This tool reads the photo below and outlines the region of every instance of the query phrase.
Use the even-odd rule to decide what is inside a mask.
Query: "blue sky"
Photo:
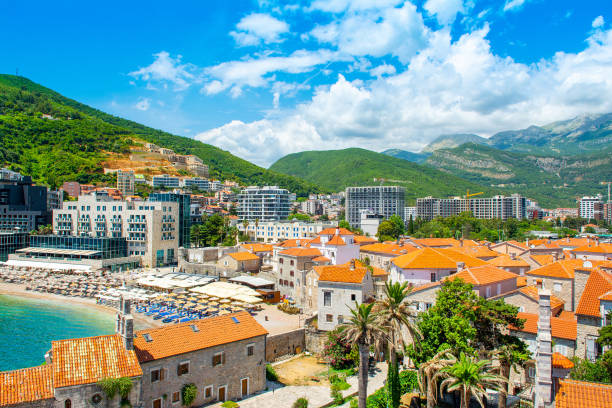
[[[393,147],[417,151],[439,134],[470,132],[488,136],[498,131],[543,124],[583,114],[612,111],[612,1],[529,0],[402,0],[228,1],[107,2],[3,2],[0,6],[0,34],[5,40],[0,48],[0,73],[18,73],[70,97],[119,116],[219,146],[264,167],[285,154],[305,150],[362,147],[378,151]]]

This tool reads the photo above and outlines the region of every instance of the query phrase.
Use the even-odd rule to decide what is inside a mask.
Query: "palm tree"
[[[456,363],[456,357],[451,353],[449,349],[445,349],[440,351],[430,359],[419,366],[418,373],[419,386],[421,394],[426,395],[427,403],[427,408],[432,408],[436,405],[437,397],[438,383],[443,369]]]
[[[370,346],[378,347],[382,338],[384,337],[384,333],[377,320],[376,315],[373,311],[374,303],[368,304],[359,304],[355,302],[355,308],[349,308],[352,315],[347,323],[342,326],[344,338],[350,343],[357,344],[359,352],[358,408],[366,408],[368,373],[369,351]]]
[[[506,383],[509,381],[510,373],[511,369],[520,366],[524,366],[524,364],[530,357],[530,353],[527,348],[525,343],[521,340],[513,336],[504,336],[508,340],[493,352],[493,358],[496,358],[499,362],[499,374],[505,379]],[[507,386],[504,386],[500,392],[498,398],[498,408],[506,408],[507,402]]]
[[[250,239],[250,232],[248,231],[249,221],[245,219],[242,223],[244,229],[245,235],[247,235]]]
[[[407,281],[403,283],[395,282],[393,283],[385,282],[384,298],[376,303],[375,309],[378,322],[384,329],[387,334],[388,346],[388,380],[392,389],[396,385],[391,383],[399,379],[391,375],[391,370],[397,370],[397,349],[400,343],[404,344],[402,329],[407,328],[413,342],[417,339],[417,329],[409,319],[414,314],[406,301],[406,297],[409,290]],[[393,401],[393,407],[399,406],[399,395]]]
[[[460,391],[461,395],[461,408],[468,408],[472,396],[474,396],[482,407],[485,408],[483,398],[486,394],[486,388],[497,390],[501,392],[502,384],[506,384],[506,379],[494,373],[489,360],[484,360],[478,361],[473,357],[467,356],[462,352],[458,360],[452,365],[445,367],[441,370],[441,375],[446,377],[441,384],[441,390],[456,391]]]

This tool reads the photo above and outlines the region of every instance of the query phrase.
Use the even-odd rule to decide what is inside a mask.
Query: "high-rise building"
[[[96,192],[90,195],[81,195],[77,201],[66,201],[62,210],[53,210],[53,229],[55,235],[66,236],[124,238],[127,242],[127,256],[140,256],[144,266],[160,266],[177,262],[177,257],[179,238],[177,234],[179,223],[177,217],[179,213],[179,205],[174,202],[130,201],[116,201],[103,192]]]
[[[500,219],[505,220],[511,218],[515,218],[521,220],[526,218],[526,198],[514,193],[512,196],[496,196],[488,198],[476,198],[468,199],[456,197],[443,199],[430,197],[421,198],[417,199],[416,212],[416,217],[421,219],[430,220],[437,217],[448,217],[459,214],[463,212],[471,212],[475,218],[484,219]]]
[[[601,194],[596,196],[586,196],[582,197],[579,201],[579,215],[580,217],[588,220],[593,219],[598,220],[603,218],[604,214],[604,208]]]
[[[290,209],[289,191],[275,186],[265,186],[261,187],[255,186],[252,186],[242,189],[238,197],[238,216],[240,220],[258,221],[277,221],[287,219],[289,215]]]
[[[117,189],[121,192],[124,197],[129,196],[134,194],[135,184],[135,176],[133,171],[129,171],[117,170]]]
[[[361,215],[361,210],[369,210],[378,215],[384,218],[388,218],[393,215],[397,215],[403,218],[404,214],[405,200],[405,188],[397,186],[369,186],[365,187],[348,187],[346,191],[345,212],[347,221],[354,227],[360,227]]]
[[[158,175],[152,177],[151,185],[156,188],[178,188],[180,184],[180,178],[168,175]]]
[[[48,221],[49,215],[47,207],[47,188],[43,186],[37,186],[32,183],[31,177],[19,174],[3,168],[0,172],[0,231],[24,231],[28,232],[37,228],[41,225],[45,225]]]
[[[179,241],[178,243],[179,247],[190,248],[191,213],[191,198],[189,194],[173,193],[154,193],[149,196],[149,201],[153,202],[178,203],[178,237]]]

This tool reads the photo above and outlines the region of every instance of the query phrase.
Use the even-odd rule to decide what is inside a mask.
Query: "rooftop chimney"
[[[516,253],[511,253],[510,256],[512,260],[515,260],[516,258]]]
[[[465,263],[463,262],[457,262],[457,272],[459,272],[463,270],[464,268],[465,270]]]
[[[559,253],[557,252],[553,252],[553,261],[556,262],[558,261],[559,257]]]
[[[551,321],[550,291],[545,289],[539,289],[539,311],[537,340],[536,363],[536,379],[534,393],[534,408],[548,407],[551,405],[553,397],[552,362],[552,348]]]
[[[352,259],[350,262],[350,270],[355,270],[355,259]]]
[[[126,350],[133,350],[134,346],[134,323],[133,318],[131,314],[131,302],[129,299],[125,299],[121,296],[119,300],[119,310],[117,314],[117,320],[116,331],[122,339]]]
[[[340,230],[338,226],[335,231],[335,234],[338,235],[340,234]]]
[[[463,243],[463,238],[460,238],[460,247],[463,247],[464,241]]]

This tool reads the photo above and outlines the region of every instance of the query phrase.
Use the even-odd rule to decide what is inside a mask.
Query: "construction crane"
[[[466,199],[470,199],[472,197],[484,194],[484,192],[470,193],[469,190],[466,190]]]
[[[608,201],[606,202],[610,203],[611,201],[611,188],[610,190],[611,184],[612,182],[608,181],[603,181],[599,183],[601,184],[599,185],[606,185],[607,183],[608,189]]]

